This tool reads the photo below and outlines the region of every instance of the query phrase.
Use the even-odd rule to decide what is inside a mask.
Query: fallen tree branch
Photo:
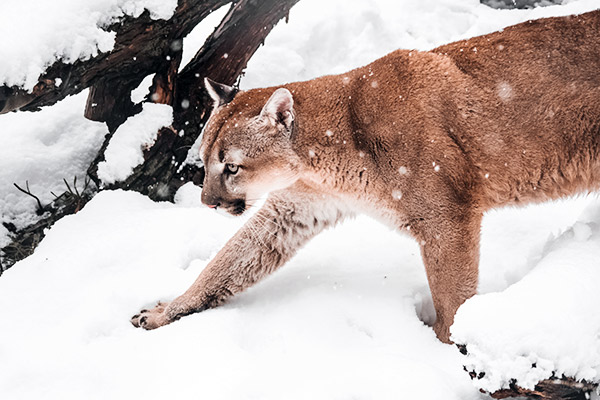
[[[66,64],[59,60],[48,68],[41,77],[31,93],[25,91],[17,87],[0,86],[0,114],[19,109],[25,111],[34,111],[44,106],[52,105],[66,97],[77,93],[101,80],[121,79],[127,87],[141,81],[147,75],[154,72],[157,62],[164,60],[170,50],[172,41],[182,40],[199,22],[216,9],[231,2],[231,0],[180,0],[174,15],[168,20],[152,20],[148,11],[135,18],[127,16],[120,21],[106,28],[106,30],[116,32],[115,46],[111,51],[86,60],[79,60],[71,64]],[[63,82],[59,85],[55,84],[57,79]]]

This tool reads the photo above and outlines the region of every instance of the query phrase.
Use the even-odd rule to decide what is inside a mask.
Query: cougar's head
[[[234,88],[205,79],[205,86],[215,105],[201,140],[200,153],[205,169],[205,175],[202,194],[202,202],[212,208],[221,208],[234,215],[240,215],[262,196],[266,193],[288,187],[299,178],[299,158],[293,150],[291,140],[294,124],[293,97],[287,89],[281,88],[274,91],[269,98],[265,90],[238,91]]]

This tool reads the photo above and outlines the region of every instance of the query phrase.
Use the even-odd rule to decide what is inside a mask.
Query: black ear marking
[[[218,107],[219,106],[230,103],[238,92],[239,91],[237,88],[225,85],[214,81],[206,77],[204,80],[205,87],[207,91]]]

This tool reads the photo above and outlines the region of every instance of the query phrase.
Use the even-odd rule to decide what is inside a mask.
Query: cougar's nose
[[[201,201],[210,208],[216,208],[220,206],[221,202],[220,198],[206,194],[203,192],[201,196]]]
[[[215,200],[207,203],[204,203],[210,208],[215,209],[221,205],[221,202]]]

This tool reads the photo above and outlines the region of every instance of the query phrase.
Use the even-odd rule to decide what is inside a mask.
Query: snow
[[[184,68],[193,58],[210,34],[214,31],[215,27],[219,24],[231,7],[230,3],[222,6],[218,9],[212,12],[204,19],[184,38],[183,47],[182,60],[180,64],[180,70]]]
[[[481,4],[476,0],[375,0],[333,1],[303,0],[291,9],[289,23],[277,25],[266,39],[266,45],[260,48],[250,60],[240,88],[264,87],[286,82],[310,79],[326,74],[341,73],[366,64],[398,48],[428,50],[450,42],[496,31],[508,26],[531,19],[580,13],[596,9],[600,6],[597,0],[566,0],[564,5],[521,10],[496,10]]]
[[[247,217],[225,218],[200,204],[200,189],[186,183],[177,193],[175,204],[154,202],[136,192],[102,191],[83,210],[56,223],[33,254],[0,276],[0,302],[3,306],[0,336],[0,392],[5,399],[186,398],[237,399],[485,399],[478,389],[495,390],[514,378],[525,387],[554,371],[599,382],[600,319],[597,314],[600,248],[600,200],[591,196],[517,209],[510,208],[491,212],[483,218],[479,294],[460,308],[452,333],[456,342],[468,342],[468,356],[438,341],[429,325],[435,316],[417,243],[362,215],[318,236],[277,272],[222,307],[186,317],[173,324],[154,331],[134,330],[128,319],[140,309],[181,294]],[[583,12],[600,7],[597,0],[570,1],[563,5],[529,10],[493,10],[474,0],[401,0],[330,1],[302,0],[291,11],[289,24],[278,24],[252,59],[241,83],[243,88],[266,86],[349,70],[400,47],[423,49],[499,29],[530,18]],[[31,221],[36,201],[16,191],[11,182],[28,183],[45,203],[76,174],[79,183],[108,129],[83,118],[84,92],[38,113],[14,113],[0,116],[0,209],[2,221]],[[6,80],[8,70],[18,71],[11,80],[34,82],[27,65],[38,67],[62,52],[74,59],[91,55],[104,36],[97,23],[125,13],[140,9],[132,5],[158,6],[158,2],[129,2],[118,0],[78,2],[62,0],[46,10],[53,24],[35,13],[25,14],[31,2],[4,1],[0,7],[0,33],[15,31],[20,15],[30,15],[37,35],[18,39],[41,48],[30,52],[20,41],[0,44],[0,78]],[[144,111],[124,124],[111,141],[102,179],[105,183],[126,177],[139,162],[142,146],[151,143],[158,128],[171,124],[172,112],[167,106],[144,104]],[[184,43],[191,50],[201,46],[211,24]],[[462,366],[486,373],[482,380],[471,381]],[[67,45],[57,45],[63,32],[55,24],[63,24]],[[0,243],[7,242],[6,229],[0,225]],[[23,49],[6,54],[12,44]],[[397,173],[412,173],[403,167]]]
[[[181,294],[245,219],[224,218],[199,204],[200,190],[188,183],[178,194],[178,204],[154,203],[140,194],[120,191],[101,192],[83,210],[56,223],[35,253],[9,270],[0,278],[0,297],[6,329],[0,331],[0,387],[7,398],[64,398],[66,387],[70,398],[124,398],[128,397],[171,398],[205,397],[218,399],[249,398],[307,398],[324,399],[353,397],[378,399],[395,398],[399,392],[425,399],[479,399],[478,392],[461,366],[466,362],[454,347],[439,343],[431,330],[418,319],[432,320],[431,301],[416,242],[362,216],[316,238],[284,268],[220,308],[191,316],[151,333],[130,327],[129,316],[161,299],[167,300]],[[501,229],[507,241],[505,252],[532,232],[534,239],[571,225],[587,199],[544,206],[543,212],[531,213],[529,209],[505,211],[519,215],[516,222],[500,217],[484,222],[485,229]],[[556,278],[563,284],[564,276],[547,276],[542,282],[528,282],[529,293],[537,293]],[[483,282],[491,279],[486,270],[499,267],[492,262],[500,253],[488,254],[484,245]],[[568,303],[574,306],[585,304],[586,291],[580,291],[580,296]],[[566,340],[565,346],[587,351],[578,341]],[[582,253],[592,260],[598,252],[584,252],[569,258],[580,261]],[[553,314],[565,311],[552,302]],[[488,242],[499,239],[483,235]]]
[[[466,365],[468,370],[485,371],[485,376],[476,383],[484,389],[491,392],[507,387],[513,378],[519,386],[530,389],[540,380],[549,378],[554,373],[600,383],[600,319],[597,312],[600,305],[600,270],[597,265],[600,258],[600,220],[596,219],[590,222],[579,221],[556,238],[548,240],[542,253],[542,257],[531,272],[502,292],[479,295],[468,300],[459,310],[451,330],[453,340],[457,343],[467,344],[468,354]],[[590,205],[589,211],[600,212],[600,200]]]
[[[458,367],[460,355],[452,348],[435,341],[433,333],[414,316],[414,290],[426,297],[423,271],[418,265],[418,252],[414,243],[363,217],[339,232],[328,232],[304,250],[285,269],[218,310],[210,311],[153,332],[132,329],[128,318],[141,307],[151,306],[154,300],[171,298],[182,292],[244,220],[224,218],[199,205],[199,189],[188,186],[184,205],[154,203],[139,194],[119,191],[99,193],[79,214],[63,219],[53,227],[35,254],[6,272],[0,281],[0,297],[11,311],[3,314],[10,329],[0,331],[0,352],[3,360],[15,360],[0,364],[0,385],[6,398],[32,398],[43,392],[46,399],[64,397],[66,387],[71,396],[114,398],[165,398],[209,397],[218,399],[247,398],[306,398],[327,399],[348,397],[352,394],[375,398],[392,398],[397,387],[406,386],[415,392],[431,377],[441,383],[424,390],[424,398],[437,398],[449,389],[457,399],[472,398],[469,379]],[[398,246],[415,268],[404,269],[388,263],[389,258],[396,259]],[[364,269],[364,246],[382,250],[371,256],[372,266]],[[44,282],[46,289],[39,291],[28,282]],[[395,377],[410,374],[411,381],[400,383]],[[414,340],[406,336],[407,328],[409,334],[420,333]],[[34,378],[36,385],[24,384]],[[350,240],[349,250],[343,240]]]
[[[143,79],[136,89],[132,90],[131,95],[131,101],[136,104],[142,102],[149,93],[155,74],[150,74]]]
[[[87,120],[83,116],[87,94],[87,90],[78,95],[67,98],[54,106],[35,113],[12,113],[0,116],[0,138],[2,145],[0,149],[0,222],[10,222],[21,228],[35,220],[36,201],[18,191],[13,185],[13,182],[24,188],[27,181],[33,194],[39,197],[43,205],[50,203],[54,198],[51,191],[58,195],[67,190],[63,180],[67,180],[71,186],[76,176],[80,191],[85,179],[85,171],[101,145],[105,135],[108,131],[104,124]],[[0,230],[0,242],[7,242],[6,231],[3,226]]]
[[[173,111],[171,107],[165,104],[143,103],[143,110],[138,114],[127,119],[117,130],[111,139],[105,152],[105,161],[98,163],[98,178],[106,185],[119,181],[123,181],[132,173],[134,168],[144,162],[143,150],[152,146],[156,139],[159,129],[171,125],[173,121]]]
[[[54,0],[51,6],[44,0],[3,0],[0,6],[0,35],[3,39],[0,44],[0,85],[20,86],[31,92],[46,67],[59,59],[66,63],[89,59],[101,52],[107,52],[113,49],[116,32],[105,30],[111,25],[126,15],[137,17],[145,10],[149,10],[152,19],[170,19],[177,5],[177,0]]]
[[[146,10],[148,10],[151,18],[156,20],[159,19],[167,20],[172,17],[178,4],[177,0],[117,0],[117,5],[122,11],[126,15],[137,17],[142,14]],[[103,1],[103,3],[111,3],[109,2]]]

